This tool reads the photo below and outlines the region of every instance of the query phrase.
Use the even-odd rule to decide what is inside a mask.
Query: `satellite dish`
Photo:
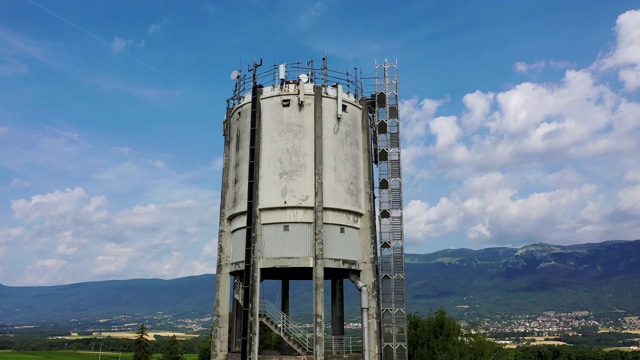
[[[300,82],[303,83],[307,83],[309,79],[308,75],[304,74],[300,74],[299,77]]]
[[[240,76],[240,72],[237,70],[233,70],[230,75],[230,78],[233,80],[238,79]]]

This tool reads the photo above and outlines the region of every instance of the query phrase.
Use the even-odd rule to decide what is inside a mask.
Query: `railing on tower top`
[[[352,94],[357,100],[364,96],[362,79],[358,75],[358,69],[354,67],[353,72],[347,71],[343,72],[332,70],[327,67],[327,61],[324,57],[320,68],[314,67],[314,61],[289,63],[283,64],[274,64],[271,66],[264,65],[261,72],[255,74],[256,83],[265,87],[272,86],[280,86],[284,83],[300,83],[302,74],[305,83],[320,84],[326,87],[336,84],[341,84],[345,92]],[[248,70],[245,74],[240,70],[232,72],[232,77],[235,76],[236,83],[231,97],[227,99],[227,108],[233,108],[240,103],[247,93],[251,92],[251,87],[253,83],[253,77],[252,70]]]

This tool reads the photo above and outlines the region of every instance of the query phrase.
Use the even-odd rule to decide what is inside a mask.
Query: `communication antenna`
[[[240,76],[240,71],[238,70],[233,70],[230,75],[230,78],[233,80],[235,80],[239,78]]]
[[[300,74],[299,77],[300,82],[303,83],[307,83],[309,79],[309,76],[305,74]]]

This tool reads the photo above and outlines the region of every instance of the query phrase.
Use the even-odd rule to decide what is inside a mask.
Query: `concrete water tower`
[[[318,359],[349,356],[366,359],[406,359],[406,314],[404,290],[404,269],[397,104],[397,72],[390,77],[388,62],[378,66],[383,76],[376,78],[375,89],[369,97],[364,96],[362,75],[330,71],[324,57],[321,67],[316,69],[311,62],[282,64],[269,67],[254,62],[245,74],[235,70],[231,76],[236,82],[223,125],[225,140],[212,353],[212,359],[258,359],[260,322],[268,326],[288,344],[287,351],[299,357]],[[307,329],[289,315],[290,284],[292,280],[310,281],[313,294],[312,329]],[[350,280],[360,292],[362,336],[356,339],[344,335],[344,280]],[[261,297],[259,284],[266,280],[280,282],[280,304],[275,305]],[[325,293],[330,294],[331,310],[325,312]]]

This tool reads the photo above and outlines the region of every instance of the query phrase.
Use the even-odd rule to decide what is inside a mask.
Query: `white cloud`
[[[77,188],[73,189],[67,189],[63,192],[57,190],[53,193],[42,195],[33,195],[30,200],[24,199],[15,200],[11,202],[11,207],[17,219],[29,223],[43,219],[47,219],[51,218],[58,219],[62,218],[67,219],[72,216],[77,205],[82,199],[86,198],[86,194],[82,188]]]
[[[53,281],[56,281],[59,276],[66,271],[67,261],[63,260],[49,258],[39,260],[34,264],[28,265],[23,276],[27,283],[38,285],[42,285],[47,284]]]
[[[595,65],[607,70],[611,69],[618,70],[618,78],[624,85],[626,91],[634,91],[640,87],[640,10],[630,10],[620,15],[616,22],[615,30],[617,34],[617,40],[615,48],[603,58]]]
[[[113,53],[117,54],[125,50],[127,44],[126,43],[122,38],[115,36],[112,41],[111,44],[111,48],[113,52]]]
[[[618,210],[627,212],[628,215],[636,217],[640,216],[640,185],[633,186],[626,186],[619,190],[618,195]]]
[[[635,154],[640,153],[640,104],[608,82],[604,70],[616,69],[626,91],[638,90],[640,83],[636,67],[640,65],[640,11],[630,11],[620,16],[616,28],[618,39],[615,49],[587,68],[566,70],[562,79],[556,82],[523,82],[501,92],[474,91],[461,98],[465,108],[460,114],[439,114],[442,100],[416,99],[402,101],[402,118],[404,183],[412,186],[406,190],[405,225],[408,249],[416,251],[429,247],[429,243],[473,244],[477,247],[497,245],[520,245],[540,241],[564,244],[612,239],[636,239],[640,233],[640,224],[635,220],[640,214],[640,171]],[[531,64],[518,62],[513,69],[525,73],[540,71],[547,67],[560,68],[574,67],[571,63],[545,60]],[[422,199],[433,198],[433,190],[440,198],[432,204]]]
[[[603,59],[605,66],[611,67],[615,67],[627,65],[635,65],[640,64],[640,10],[630,10],[620,15],[616,22],[615,30],[617,34],[617,39],[615,49]]]
[[[164,27],[167,23],[167,21],[166,19],[157,24],[153,24],[148,28],[147,33],[151,35],[152,34],[160,33]]]
[[[313,5],[306,10],[299,16],[298,21],[299,24],[304,25],[312,21],[321,16],[325,9],[325,6],[323,0],[317,0]]]
[[[435,149],[440,150],[449,148],[456,143],[462,134],[461,130],[457,124],[457,118],[454,116],[450,116],[446,117],[439,117],[431,121],[429,124],[431,131],[436,137],[436,142]]]
[[[98,254],[95,258],[93,262],[96,266],[91,269],[92,273],[99,275],[110,275],[117,274],[124,269],[128,269],[130,264],[130,260],[136,260],[136,256],[139,254],[133,248],[114,243],[108,243],[101,247]]]
[[[215,272],[215,258],[207,258],[212,252],[211,237],[215,229],[215,202],[210,197],[169,202],[160,204],[152,203],[119,210],[111,209],[106,196],[89,196],[83,188],[76,188],[33,196],[29,199],[19,199],[12,202],[14,216],[23,226],[19,228],[0,228],[0,236],[8,238],[0,247],[6,253],[10,248],[21,260],[17,263],[13,260],[1,262],[0,269],[5,275],[10,271],[17,284],[69,283],[99,278],[122,278],[158,276],[173,277]],[[186,259],[197,262],[194,266],[184,267]]]
[[[17,178],[12,180],[10,186],[13,188],[25,188],[31,186],[31,183],[27,181]]]
[[[402,118],[402,124],[403,138],[410,143],[417,141],[423,141],[427,131],[429,122],[433,119],[438,107],[445,103],[445,100],[424,99],[418,102],[418,98],[414,98],[407,100],[401,100],[399,105]]]
[[[0,127],[0,137],[4,137],[8,136],[9,132],[9,129],[6,127]]]
[[[483,93],[478,90],[473,93],[467,94],[463,97],[463,102],[468,111],[462,116],[462,124],[467,132],[474,132],[480,127],[484,119],[488,117],[496,94],[490,93]]]
[[[624,179],[625,182],[640,182],[640,170],[630,170],[625,174]]]
[[[548,61],[543,60],[533,63],[528,63],[521,61],[515,63],[512,69],[516,72],[528,75],[537,74],[541,72],[546,68],[559,69],[565,69],[574,67],[575,65],[570,62],[566,61],[550,60]]]
[[[520,61],[514,64],[513,69],[515,72],[527,74],[532,70],[536,71],[540,71],[541,70],[545,67],[546,63],[545,61],[540,61],[536,63],[530,64]]]
[[[114,54],[118,54],[127,50],[128,47],[134,46],[138,48],[141,48],[145,47],[145,40],[143,39],[137,42],[134,38],[125,40],[115,35],[110,45],[111,49]],[[139,59],[138,62],[142,62]]]

